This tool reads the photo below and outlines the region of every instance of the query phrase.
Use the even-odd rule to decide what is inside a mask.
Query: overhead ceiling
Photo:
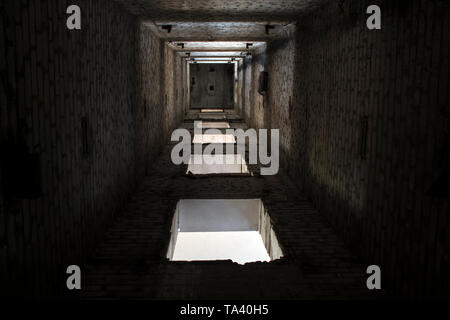
[[[288,22],[281,23],[259,22],[178,22],[174,21],[156,22],[144,20],[143,24],[150,28],[162,38],[174,41],[219,41],[223,40],[246,41],[263,41],[282,37],[285,32],[287,26],[293,25]],[[170,26],[170,30],[165,29],[165,26]]]
[[[172,43],[172,48],[178,51],[192,52],[197,51],[243,51],[256,49],[259,43],[264,44],[268,41],[287,37],[294,25],[301,15],[320,6],[324,2],[330,0],[115,0],[123,5],[126,10],[139,17],[142,24],[149,28],[162,39]],[[184,48],[177,46],[176,42],[184,42]],[[254,44],[249,49],[245,46],[249,42]],[[220,41],[228,43],[219,46]],[[235,45],[231,42],[240,42]],[[204,44],[209,41],[209,45]]]
[[[170,21],[174,22],[204,22],[237,21],[241,22],[256,21],[270,21],[274,22],[287,21],[293,21],[297,20],[298,16],[306,11],[317,8],[325,0],[114,0],[125,6],[132,14],[149,19],[157,23],[161,23]]]

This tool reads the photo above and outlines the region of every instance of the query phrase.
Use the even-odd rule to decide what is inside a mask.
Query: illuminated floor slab
[[[225,122],[202,122],[202,128],[205,129],[215,128],[219,129],[223,129],[230,128],[230,127],[229,123]],[[196,128],[200,128],[199,123],[197,123]]]
[[[198,174],[198,175],[207,174],[227,174],[225,173],[239,174],[243,173],[245,174],[249,173],[247,165],[245,159],[244,160],[240,154],[229,155],[225,155],[220,154],[216,155],[191,155],[187,171],[187,173]]]
[[[203,134],[199,135],[198,134],[194,135],[193,143],[201,144],[218,143],[236,143],[236,140],[233,134]]]
[[[229,260],[241,264],[252,262],[268,262],[281,258],[283,254],[272,226],[270,218],[260,199],[187,199],[178,201],[172,224],[171,238],[167,253],[167,258],[172,261],[204,261]]]
[[[197,118],[195,119],[202,120],[220,120],[225,121],[227,120],[227,116],[223,114],[219,113],[199,113]]]
[[[194,260],[199,261],[218,260],[231,260],[236,263],[243,264],[250,262],[261,261],[269,262],[270,258],[263,243],[260,233],[256,231],[242,231],[240,232],[183,232],[179,233],[172,260],[175,261],[190,261]]]
[[[206,109],[201,109],[201,112],[211,112],[215,113],[224,112],[224,109],[208,108],[204,108]]]

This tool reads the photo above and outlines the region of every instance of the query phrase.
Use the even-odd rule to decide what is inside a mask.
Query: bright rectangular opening
[[[212,143],[216,144],[231,143],[236,143],[235,135],[231,134],[196,134],[193,139],[193,143],[196,144],[208,144]]]
[[[178,202],[172,225],[171,239],[167,253],[167,258],[172,261],[202,261],[231,260],[236,263],[243,264],[254,262],[267,262],[280,259],[283,255],[271,223],[269,215],[260,199],[186,199]]]
[[[213,174],[247,174],[249,173],[246,161],[240,154],[235,154],[231,155],[225,154],[218,154],[216,155],[191,155],[190,160],[188,166],[187,173],[191,173],[196,175]]]
[[[225,129],[230,128],[230,126],[228,122],[222,122],[216,121],[218,122],[202,122],[201,128],[205,129],[215,128],[220,129]],[[198,121],[196,124],[196,128],[200,128],[200,124]]]
[[[217,113],[224,112],[224,109],[212,108],[204,108],[200,110],[202,111],[200,112],[206,113],[204,112]]]

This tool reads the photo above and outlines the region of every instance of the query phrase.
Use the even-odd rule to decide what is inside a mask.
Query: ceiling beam
[[[233,55],[229,56],[185,56],[185,58],[194,59],[210,58],[225,59],[240,58],[245,57],[247,56],[241,55]]]
[[[163,12],[159,10],[151,12],[154,14],[140,15],[139,16],[143,21],[152,20],[159,24],[182,23],[188,23],[194,21],[198,23],[252,23],[265,25],[266,24],[282,24],[295,23],[299,18],[300,14],[293,12],[289,14],[276,15],[266,14],[255,14],[243,13],[239,14],[235,13],[231,14],[216,14],[209,12],[193,12],[177,14],[172,10]],[[165,19],[161,19],[161,17],[165,17]]]
[[[162,39],[166,41],[179,42],[246,42],[244,43],[251,42],[265,42],[279,38],[279,36],[275,35],[271,35],[264,37],[250,37],[246,36],[240,37],[231,36],[227,37],[209,37],[207,36],[199,38],[200,37],[191,37],[187,36],[183,37],[181,36],[173,37],[166,35],[162,35]]]
[[[185,48],[183,49],[174,49],[178,52],[246,52],[250,51],[250,50],[239,48]]]

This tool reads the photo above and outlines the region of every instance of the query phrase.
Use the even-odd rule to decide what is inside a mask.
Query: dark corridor
[[[5,1],[0,1],[0,185],[0,291],[2,297],[36,299],[253,300],[354,300],[444,298],[450,297],[449,133],[450,7],[445,0],[422,1],[234,0],[225,1],[67,0]],[[204,258],[207,252],[222,253],[222,249],[208,250],[206,236],[218,242],[224,234],[186,234],[175,218],[183,200],[257,200],[261,202],[248,229],[230,230],[259,243],[266,258],[239,265],[230,258]],[[170,261],[168,252],[174,254],[182,238],[202,248],[192,260]],[[251,241],[226,240],[223,245],[235,244],[233,252],[243,251]],[[204,224],[220,211],[226,218],[230,209],[211,208]],[[208,159],[232,159],[233,163],[207,163]],[[250,217],[249,209],[242,204],[243,216]]]

